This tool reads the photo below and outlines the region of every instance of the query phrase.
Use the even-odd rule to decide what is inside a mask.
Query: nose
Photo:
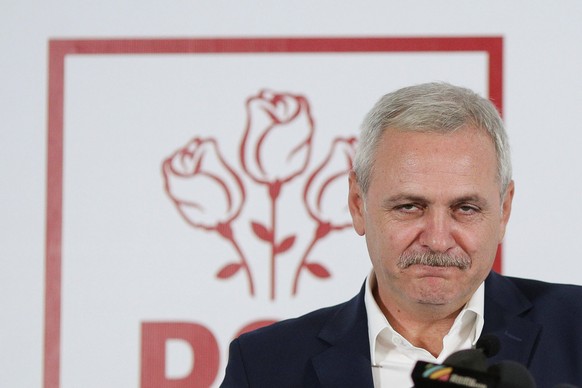
[[[447,211],[440,211],[434,210],[427,213],[424,218],[424,223],[419,237],[419,241],[422,246],[431,250],[431,251],[444,253],[455,246],[456,242],[455,242],[453,226],[454,221],[448,213]]]

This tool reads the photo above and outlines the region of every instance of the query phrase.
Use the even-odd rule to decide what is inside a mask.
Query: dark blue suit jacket
[[[315,311],[299,318],[283,321],[241,336],[231,343],[226,375],[221,387],[373,387],[364,295],[363,289],[358,295],[346,303]],[[546,283],[537,281],[505,277],[493,272],[486,278],[485,295],[485,322],[483,333],[493,333],[501,340],[501,351],[490,360],[491,364],[504,360],[514,360],[526,366],[534,377],[539,388],[550,388],[559,383],[568,383],[582,386],[582,287]]]

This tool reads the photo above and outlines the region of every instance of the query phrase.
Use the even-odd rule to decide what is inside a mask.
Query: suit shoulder
[[[275,339],[281,339],[293,333],[302,337],[312,337],[318,333],[326,322],[345,306],[349,302],[345,302],[337,305],[321,308],[310,312],[295,318],[289,318],[241,335],[239,339],[242,343],[251,342],[263,342],[267,343]]]
[[[553,283],[537,280],[512,277],[505,277],[529,299],[535,304],[536,301],[544,300],[559,301],[564,303],[571,304],[576,307],[580,306],[580,300],[582,300],[582,286],[570,284]]]

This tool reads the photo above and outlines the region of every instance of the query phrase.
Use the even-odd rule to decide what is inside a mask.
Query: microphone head
[[[497,336],[490,334],[483,334],[478,340],[476,344],[476,348],[481,350],[487,358],[493,357],[499,352],[500,348],[500,342]]]
[[[533,378],[527,369],[519,363],[514,361],[503,361],[488,368],[488,372],[499,377],[499,382],[497,386],[499,388],[536,388],[536,384]]]
[[[448,366],[469,369],[475,371],[486,372],[488,367],[486,358],[484,354],[481,350],[475,349],[465,349],[453,353],[444,360],[443,364]]]

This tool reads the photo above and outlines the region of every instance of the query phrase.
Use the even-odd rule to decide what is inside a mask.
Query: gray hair
[[[402,131],[433,132],[446,133],[455,131],[468,125],[484,130],[494,143],[497,157],[497,177],[500,184],[500,194],[503,196],[511,180],[512,172],[508,139],[501,117],[492,102],[468,89],[445,83],[428,83],[403,88],[383,96],[366,116],[361,127],[361,132],[354,160],[354,170],[358,182],[365,195],[369,187],[378,144],[385,130],[390,128]]]

